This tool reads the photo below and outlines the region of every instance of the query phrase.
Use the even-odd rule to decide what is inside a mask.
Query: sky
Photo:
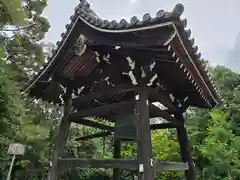
[[[240,13],[239,9],[240,5],[240,0],[162,0],[89,0],[91,7],[100,18],[110,20],[118,20],[125,18],[128,20],[135,15],[141,18],[144,13],[149,13],[153,16],[155,16],[156,12],[161,9],[168,10],[172,10],[176,3],[182,3],[185,7],[183,17],[187,18],[188,26],[187,26],[192,32],[192,37],[195,38],[195,42],[199,47],[199,49],[202,54],[203,58],[210,61],[212,65],[221,64],[226,64],[226,61],[230,61],[229,57],[229,53],[234,52],[238,50],[236,45],[240,43],[240,37],[238,42],[236,42],[236,38],[240,32]],[[55,43],[61,39],[60,34],[65,31],[65,25],[69,23],[70,21],[69,17],[74,13],[74,8],[80,2],[77,0],[48,0],[48,6],[44,12],[44,16],[47,17],[51,24],[51,28],[46,37],[45,41],[48,42]]]

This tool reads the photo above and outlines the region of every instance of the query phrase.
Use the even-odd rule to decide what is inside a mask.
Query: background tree
[[[231,70],[221,66],[218,66],[214,68],[210,67],[210,70],[217,86],[221,93],[224,99],[224,103],[217,107],[213,111],[205,110],[201,109],[191,108],[186,115],[188,120],[188,129],[193,147],[195,163],[198,170],[198,174],[200,179],[228,179],[234,179],[239,176],[237,170],[236,172],[236,167],[238,167],[238,157],[239,158],[236,154],[240,146],[235,140],[239,139],[239,120],[240,116],[238,107],[240,94],[239,93],[239,74],[232,72]],[[223,166],[227,172],[222,170]],[[229,156],[231,157],[225,157],[224,155]]]
[[[33,67],[37,67],[40,68],[40,64],[44,61],[40,40],[43,38],[49,27],[47,20],[40,15],[46,5],[46,1],[30,0],[25,1],[17,0],[0,0],[0,7],[0,82],[0,122],[1,126],[0,133],[0,169],[1,179],[4,179],[6,175],[9,162],[9,158],[6,156],[8,145],[13,142],[21,142],[27,145],[26,156],[19,159],[15,165],[15,169],[39,168],[41,164],[46,164],[47,154],[49,153],[48,148],[40,149],[44,147],[48,147],[49,143],[48,133],[51,129],[53,122],[48,119],[49,115],[54,114],[49,112],[46,103],[36,103],[27,97],[20,94],[20,90],[24,82],[21,80],[28,80],[29,76],[35,73]]]
[[[204,139],[202,144],[198,148],[203,156],[208,160],[208,165],[203,168],[203,179],[214,179],[218,180],[223,179],[232,179],[240,174],[240,138],[232,133],[231,124],[227,121],[227,117],[225,113],[219,110],[215,110],[210,113],[210,121],[208,125],[207,131],[207,135]]]

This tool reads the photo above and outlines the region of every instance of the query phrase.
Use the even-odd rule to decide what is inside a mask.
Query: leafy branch
[[[36,24],[33,24],[26,26],[13,29],[1,28],[0,27],[0,31],[14,32],[19,31],[26,29],[33,28],[31,27],[35,27],[38,25]]]

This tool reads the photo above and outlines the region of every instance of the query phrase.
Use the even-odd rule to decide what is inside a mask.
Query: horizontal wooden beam
[[[156,106],[152,104],[149,105],[150,113],[152,118],[155,117],[161,117],[166,120],[170,122],[174,125],[179,126],[183,126],[184,124],[180,121],[179,121],[175,118],[170,115],[167,111],[163,110],[162,110]]]
[[[80,118],[81,119],[77,119],[70,121],[72,122],[83,125],[99,129],[109,131],[107,132],[112,132],[114,131],[114,127],[102,124],[102,123],[95,122],[91,120]],[[161,123],[159,124],[152,124],[151,126],[151,130],[164,129],[171,128],[175,128],[179,127],[171,123]]]
[[[82,104],[85,104],[90,101],[94,99],[99,100],[103,100],[116,94],[125,93],[123,92],[133,91],[133,86],[129,83],[130,84],[126,83],[127,84],[122,84],[118,85],[115,87],[110,87],[106,89],[100,91],[100,90],[96,92],[90,92],[87,94],[83,96],[77,97],[73,99],[73,106],[77,108]]]
[[[73,168],[77,167],[84,168],[115,168],[131,170],[137,170],[138,166],[138,164],[137,160],[123,159],[111,159],[101,160],[91,159],[71,158],[58,158],[59,166],[69,168]],[[178,162],[158,161],[156,161],[152,164],[154,165],[154,169],[162,171],[183,171],[188,170],[188,163]]]
[[[188,163],[179,162],[175,162],[159,161],[155,161],[154,163],[154,167],[156,170],[167,171],[183,171],[188,170],[188,167],[189,169]]]
[[[103,106],[98,107],[84,110],[80,111],[70,114],[69,119],[72,121],[76,121],[81,118],[84,117],[100,116],[104,116],[108,115],[112,113],[116,113],[120,111],[122,111],[122,112],[127,110],[128,111],[133,109],[134,105],[134,101],[124,101],[124,102],[108,104]]]
[[[136,170],[138,166],[138,164],[137,160],[118,159],[113,159],[115,160],[110,159],[104,160],[84,159],[76,158],[59,158],[59,165],[63,167],[70,168],[76,167],[85,168],[115,168],[131,170]]]
[[[158,90],[159,89],[153,88],[148,88],[147,91],[148,89],[149,98],[150,102],[159,102],[164,105],[164,106],[168,108],[168,111],[172,113],[177,112],[177,109],[171,101],[169,97],[169,93],[168,95],[166,92]]]
[[[101,132],[89,135],[88,135],[74,139],[77,141],[87,140],[95,138],[105,137],[113,134],[113,127],[106,126],[108,127],[104,129],[106,130],[109,129],[109,130],[105,132]],[[165,129],[170,128],[176,128],[176,126],[171,123],[163,123],[159,124],[154,124],[150,126],[151,128],[151,130]],[[101,128],[99,129],[103,129],[105,128]],[[94,126],[89,126],[92,127]]]
[[[162,123],[160,124],[153,124],[149,127],[151,127],[151,130],[165,129],[176,128],[177,126],[171,123]]]
[[[111,132],[100,132],[98,133],[93,134],[89,135],[88,135],[74,139],[77,141],[88,140],[101,137],[105,137],[110,135],[113,133]]]
[[[95,122],[91,120],[80,118],[70,118],[71,122],[78,123],[76,124],[81,124],[87,126],[100,129],[102,130],[111,131],[111,132],[113,131],[113,127],[105,125],[101,123]]]

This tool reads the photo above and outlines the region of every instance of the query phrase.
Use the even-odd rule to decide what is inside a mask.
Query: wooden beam
[[[161,117],[166,120],[177,126],[183,126],[183,123],[170,115],[169,114],[167,111],[163,110],[162,110],[156,106],[152,104],[150,104],[149,107],[151,114],[152,119],[154,117]]]
[[[111,132],[100,132],[98,133],[93,134],[89,135],[88,135],[74,139],[77,141],[89,140],[95,138],[104,137],[108,136],[112,134]]]
[[[156,170],[167,171],[181,171],[188,170],[188,163],[178,162],[173,162],[161,161],[157,161],[155,162],[154,163],[154,167]]]
[[[128,111],[132,109],[133,109],[133,101],[124,101],[124,102],[108,104],[103,106],[98,107],[85,110],[79,111],[75,113],[72,113],[69,117],[70,120],[72,121],[76,121],[80,118],[84,117],[99,116],[105,116],[111,113],[116,113],[120,111]]]
[[[160,124],[152,124],[151,126],[151,130],[165,129],[176,128],[176,125],[175,125],[171,123],[162,123]]]
[[[53,150],[52,165],[52,166],[49,173],[48,180],[57,180],[58,178],[59,169],[58,158],[62,156],[64,152],[64,146],[65,146],[71,122],[68,119],[69,114],[70,114],[72,109],[72,105],[71,90],[68,89],[67,92],[67,99],[65,105],[66,103],[64,110],[64,115],[60,123],[59,128],[57,134],[55,138],[55,146]]]
[[[102,123],[95,122],[91,120],[80,118],[81,119],[70,121],[78,124],[85,125],[90,127],[97,128],[103,130],[105,130],[109,132],[114,132],[114,127],[102,124]],[[178,127],[172,123],[161,123],[159,124],[152,124],[151,126],[151,130],[162,129],[170,128],[174,128]],[[159,112],[153,112],[153,116],[155,117],[159,117]],[[160,112],[162,113],[161,109]]]
[[[151,162],[153,158],[152,149],[151,134],[149,116],[148,100],[148,96],[147,89],[143,87],[136,87],[135,94],[136,95],[135,116],[136,116],[135,120],[137,139],[137,156],[139,165],[138,170],[138,180],[154,180],[154,170],[152,165],[151,167]]]
[[[113,127],[105,125],[101,123],[95,122],[94,121],[82,118],[72,118],[70,117],[71,122],[78,123],[76,124],[81,124],[87,126],[100,129],[103,130],[109,131],[113,132]]]
[[[73,106],[77,108],[79,105],[88,103],[90,101],[94,99],[101,100],[103,100],[116,94],[125,93],[123,92],[133,91],[133,86],[131,84],[125,83],[127,84],[122,84],[118,85],[115,87],[110,87],[107,89],[102,90],[100,91],[94,92],[90,92],[83,96],[78,97],[73,99]]]
[[[189,142],[187,134],[187,130],[186,130],[185,126],[182,126],[177,128],[177,135],[180,148],[180,152],[182,159],[183,162],[187,162],[189,166],[189,169],[185,171],[185,174],[186,180],[196,180],[197,178],[196,176],[195,165],[194,165],[191,153]],[[182,115],[180,114],[176,115],[176,117],[184,123],[184,119]]]
[[[76,141],[87,140],[95,138],[104,137],[111,135],[113,131],[113,130],[112,126],[111,129],[109,131],[105,132],[101,132],[85,136],[81,137],[75,139]],[[170,128],[176,128],[176,126],[171,123],[162,123],[160,124],[155,124],[151,125],[151,130],[165,129]],[[89,126],[92,127],[94,126]]]
[[[165,93],[167,92],[161,91],[155,88],[149,88],[151,87],[147,88],[149,95],[149,101],[152,102],[159,102],[165,106],[166,107],[167,107],[169,112],[174,113],[172,112],[177,112],[177,109],[173,103],[173,101],[172,103],[169,97],[169,94]]]
[[[117,159],[113,160],[109,159],[105,160],[88,159],[72,158],[59,158],[59,165],[63,167],[70,168],[76,167],[85,168],[115,168],[131,170],[136,170],[137,168],[137,160],[133,160]]]

